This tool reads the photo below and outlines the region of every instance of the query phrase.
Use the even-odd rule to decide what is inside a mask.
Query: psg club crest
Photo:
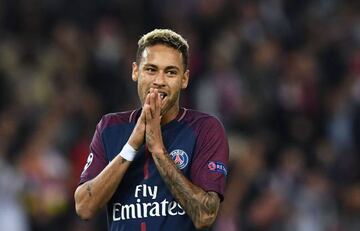
[[[189,161],[189,157],[188,157],[187,153],[182,150],[178,149],[174,150],[169,154],[174,162],[179,169],[182,169],[186,167]]]

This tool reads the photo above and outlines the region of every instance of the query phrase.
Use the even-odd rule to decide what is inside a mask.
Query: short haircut
[[[182,36],[175,32],[169,29],[154,29],[153,31],[149,32],[141,37],[138,42],[138,47],[136,57],[136,61],[139,65],[142,54],[146,47],[148,47],[160,44],[173,48],[181,52],[183,60],[184,70],[185,72],[188,68],[189,47],[187,42]]]

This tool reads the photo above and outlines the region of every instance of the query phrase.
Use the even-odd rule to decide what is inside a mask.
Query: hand
[[[145,136],[146,142],[148,149],[152,154],[156,153],[157,154],[164,150],[164,146],[162,138],[161,129],[161,124],[160,126],[161,118],[160,114],[161,112],[161,98],[159,93],[157,89],[153,89],[151,88],[149,93],[146,98],[143,110],[145,111]]]
[[[135,150],[139,150],[139,149],[144,142],[145,132],[145,113],[144,109],[143,109],[139,118],[128,140],[129,145],[131,145]]]

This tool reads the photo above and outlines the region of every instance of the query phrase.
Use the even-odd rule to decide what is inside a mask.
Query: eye
[[[145,70],[147,73],[152,74],[156,72],[156,69],[153,67],[146,67]]]
[[[178,72],[175,70],[169,70],[165,73],[170,76],[174,76],[177,75]]]

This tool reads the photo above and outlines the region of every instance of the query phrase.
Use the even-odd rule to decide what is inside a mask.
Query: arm
[[[196,228],[200,229],[208,227],[212,225],[216,218],[220,203],[220,199],[216,192],[206,192],[199,187],[191,183],[177,168],[172,159],[171,160],[165,149],[161,152],[152,153],[156,165],[160,174],[164,180],[173,195],[191,218]]]
[[[155,89],[147,99],[144,106],[146,120],[145,136],[149,151],[151,152],[155,163],[159,172],[172,194],[190,217],[197,228],[205,228],[212,225],[216,218],[220,203],[220,199],[216,192],[207,192],[195,185],[186,178],[176,166],[168,155],[163,143],[161,133],[160,120],[161,100]]]
[[[79,186],[76,190],[74,195],[75,201],[75,205],[77,214],[83,219],[89,219],[93,217],[110,199],[113,195],[121,181],[131,162],[125,159],[121,156],[117,155],[94,179],[90,180]],[[128,142],[134,149],[138,150],[144,141],[145,126],[144,117],[143,113],[142,113],[128,141]]]
[[[75,205],[77,214],[83,219],[89,219],[93,217],[111,198],[130,164],[130,162],[118,155],[112,160],[100,174],[93,179],[88,181],[81,185],[76,189],[74,197],[75,199]]]

